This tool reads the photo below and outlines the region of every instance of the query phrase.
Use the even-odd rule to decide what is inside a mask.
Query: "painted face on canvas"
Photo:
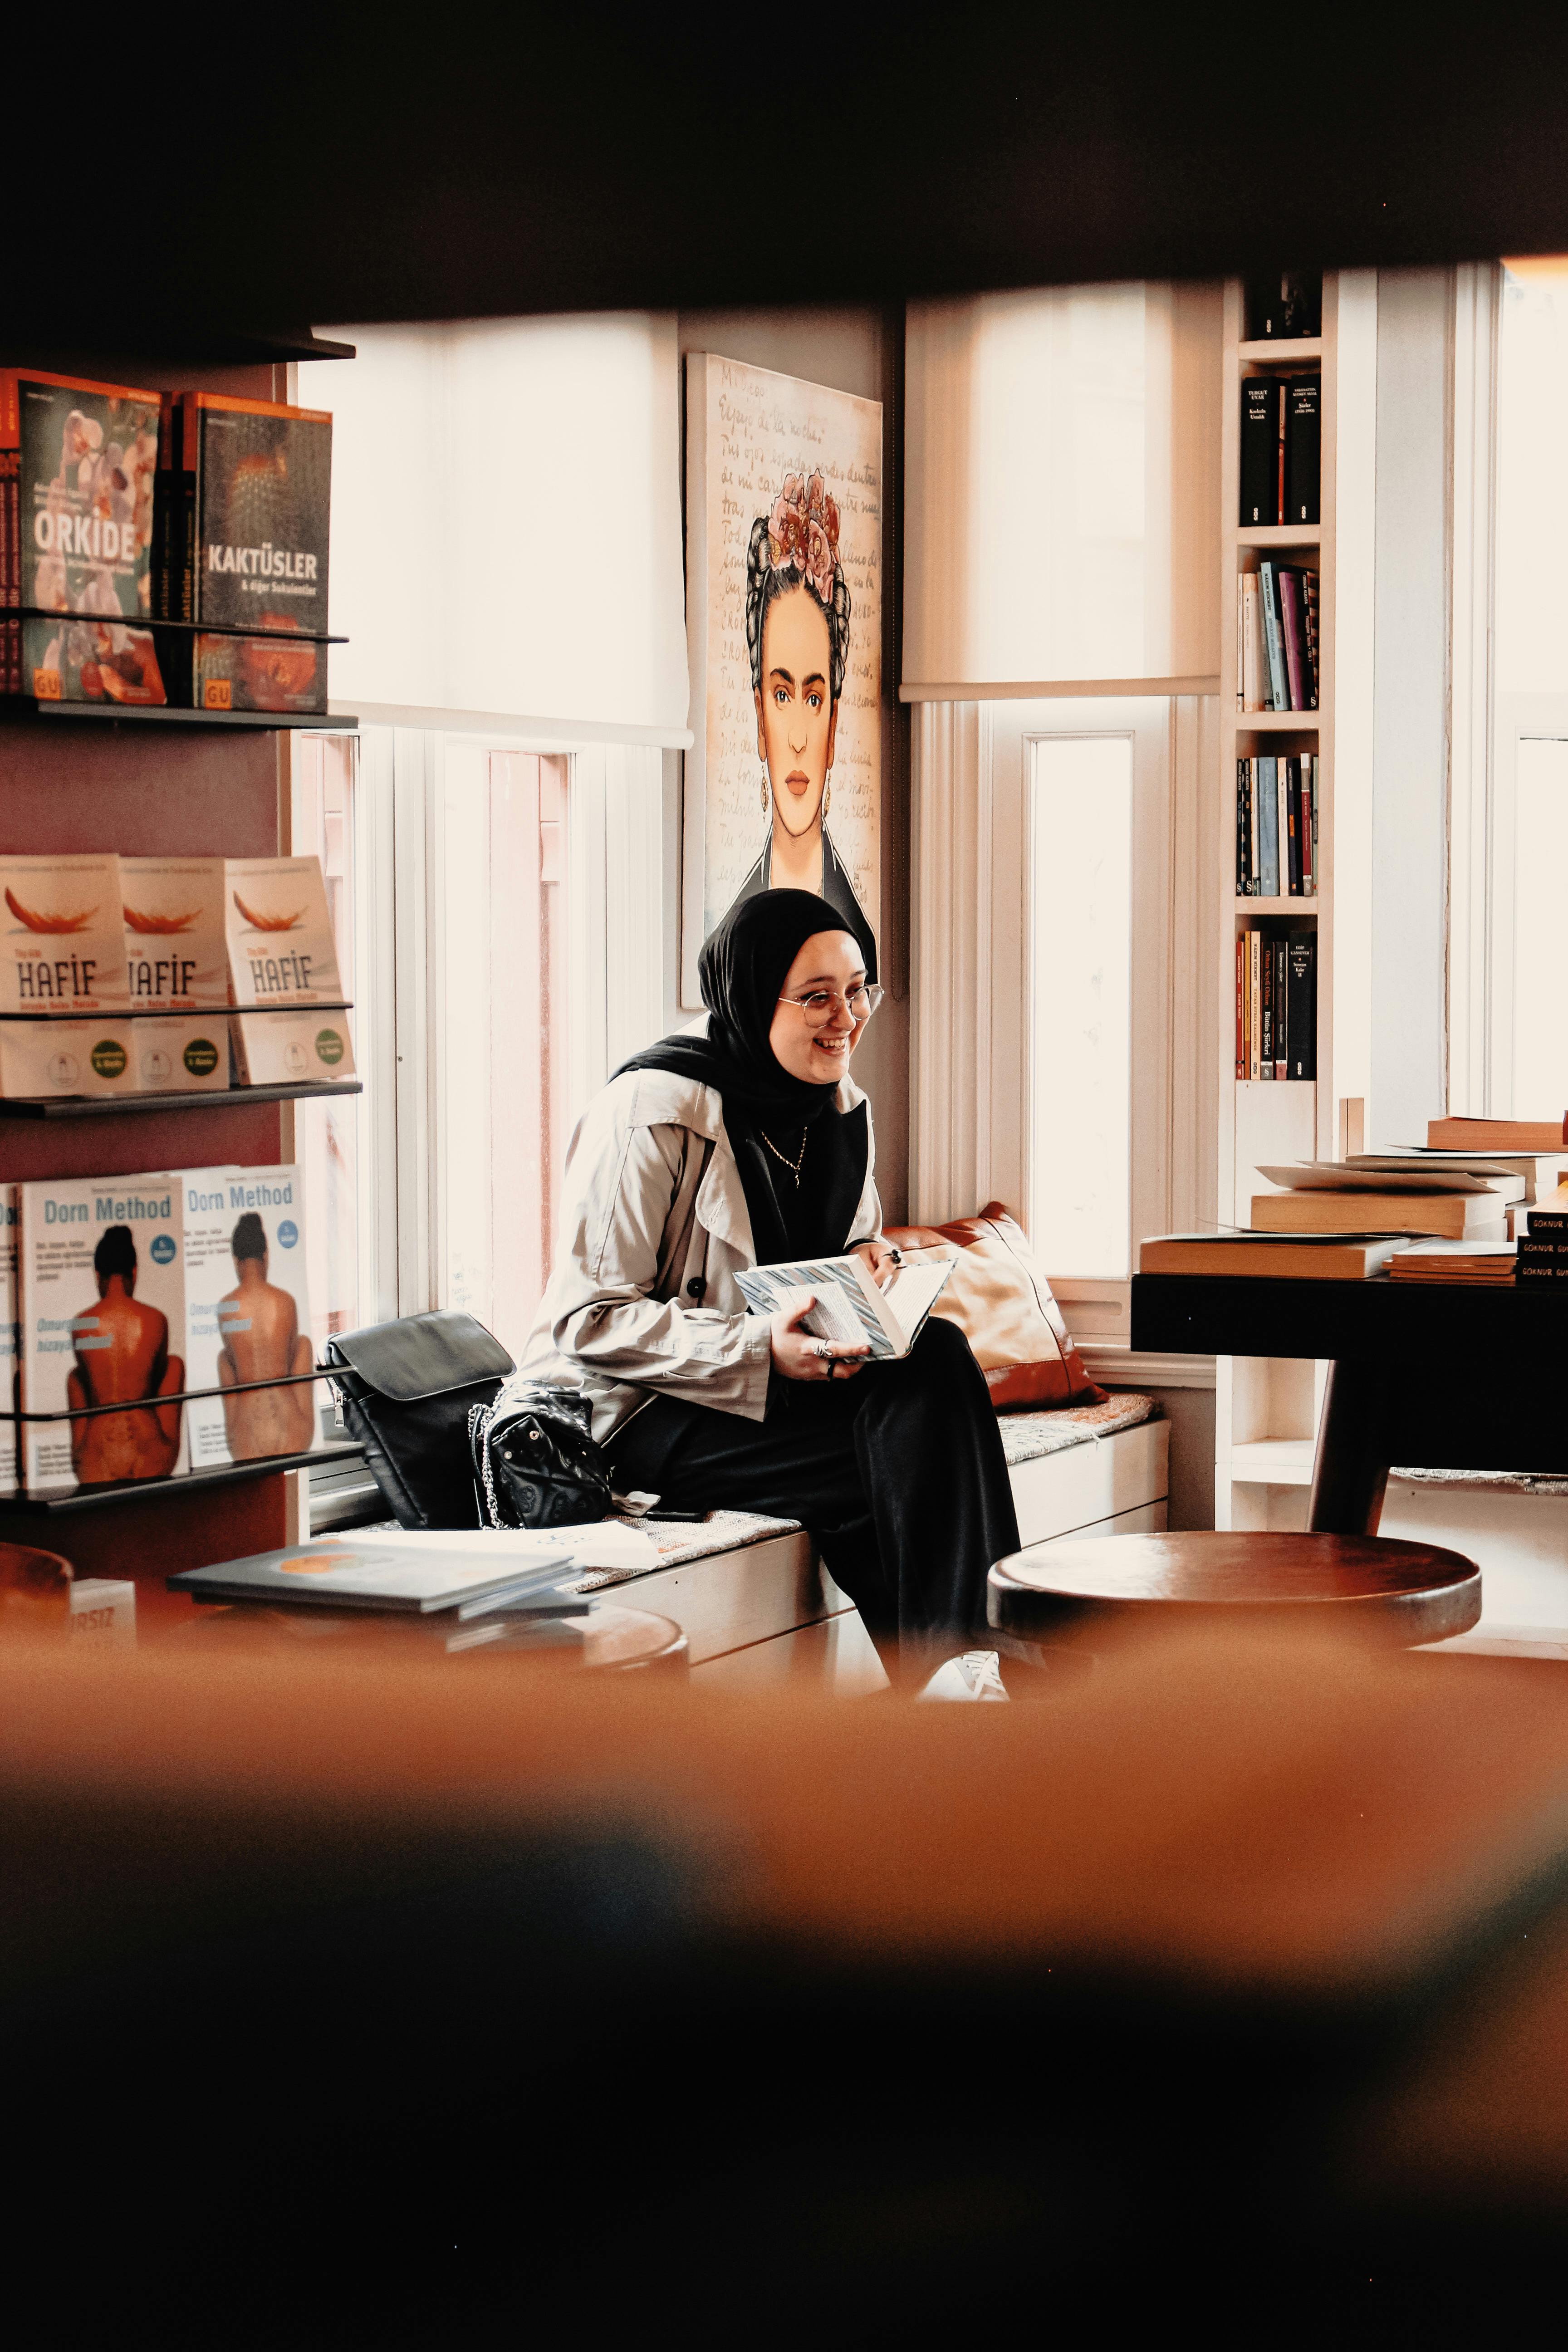
[[[830,692],[831,647],[826,616],[816,598],[803,586],[773,599],[767,607],[763,625],[762,683],[754,695],[758,721],[758,751],[769,772],[775,824],[798,841],[818,828],[825,782],[833,761],[837,711]]]

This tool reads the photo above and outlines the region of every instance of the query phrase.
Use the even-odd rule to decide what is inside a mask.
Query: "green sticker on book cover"
[[[216,1047],[211,1041],[202,1036],[189,1040],[184,1050],[183,1059],[187,1071],[194,1076],[205,1076],[210,1075],[217,1066],[218,1055]]]
[[[341,1034],[333,1029],[324,1028],[316,1034],[315,1046],[317,1055],[321,1061],[330,1066],[337,1065],[343,1057],[345,1047]]]
[[[118,1042],[110,1038],[99,1041],[91,1049],[90,1059],[93,1069],[101,1077],[107,1079],[119,1078],[126,1069],[128,1058],[125,1048]]]

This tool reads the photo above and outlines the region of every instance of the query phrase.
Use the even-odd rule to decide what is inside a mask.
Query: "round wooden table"
[[[1321,1621],[1402,1647],[1436,1642],[1469,1630],[1481,1615],[1481,1576],[1475,1562],[1451,1550],[1394,1539],[1324,1534],[1185,1531],[1044,1543],[1010,1555],[991,1569],[987,1612],[992,1627],[1042,1643],[1157,1621],[1160,1611],[1251,1619],[1265,1615],[1295,1622]]]
[[[595,1600],[584,1615],[546,1620],[457,1622],[455,1618],[298,1607],[288,1609],[252,1603],[205,1604],[163,1641],[196,1644],[205,1653],[216,1650],[272,1657],[344,1653],[426,1657],[444,1663],[477,1658],[501,1658],[565,1672],[668,1671],[684,1675],[689,1667],[687,1637],[677,1622],[652,1612]]]

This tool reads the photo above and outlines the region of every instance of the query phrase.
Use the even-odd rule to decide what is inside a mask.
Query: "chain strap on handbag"
[[[579,1391],[516,1375],[505,1381],[493,1401],[475,1403],[467,1419],[473,1475],[488,1525],[497,1528],[540,1528],[603,1518],[612,1508],[611,1483],[605,1457],[591,1435],[591,1401]]]

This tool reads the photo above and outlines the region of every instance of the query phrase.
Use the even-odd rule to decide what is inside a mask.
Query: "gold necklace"
[[[801,1180],[801,1171],[810,1130],[808,1125],[803,1127],[802,1143],[799,1155],[793,1162],[773,1144],[769,1137],[759,1128],[756,1131],[763,1144],[791,1174],[798,1190]]]

